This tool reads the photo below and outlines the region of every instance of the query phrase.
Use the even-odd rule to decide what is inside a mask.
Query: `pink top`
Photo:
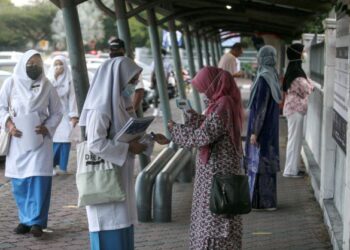
[[[284,104],[283,113],[286,116],[292,115],[293,113],[298,112],[304,115],[307,113],[307,107],[308,97],[311,93],[313,91],[314,87],[310,80],[302,77],[297,77],[292,83],[290,88],[288,89]]]

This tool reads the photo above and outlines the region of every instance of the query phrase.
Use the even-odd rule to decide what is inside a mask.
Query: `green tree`
[[[51,30],[49,25],[46,24],[51,23],[57,9],[50,3],[43,3],[32,6],[20,7],[15,7],[6,0],[0,3],[0,49],[16,49],[20,50],[26,48],[28,44],[34,45],[42,39],[51,41]]]

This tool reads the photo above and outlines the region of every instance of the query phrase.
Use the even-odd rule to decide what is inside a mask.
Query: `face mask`
[[[133,95],[134,94],[136,85],[132,84],[127,84],[127,86],[123,89],[122,94],[122,96],[127,97],[129,97]]]
[[[33,79],[31,80],[36,80],[41,76],[42,72],[42,67],[41,67],[37,65],[33,65],[29,66],[26,66],[26,72],[29,78]]]
[[[308,54],[305,52],[302,53],[302,58],[303,62],[307,61],[308,57]]]

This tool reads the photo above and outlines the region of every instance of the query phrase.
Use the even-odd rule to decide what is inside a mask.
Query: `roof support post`
[[[191,79],[193,79],[196,73],[192,46],[191,41],[190,31],[188,25],[185,25],[184,39],[187,55],[189,68]],[[202,111],[200,100],[200,97],[196,89],[191,85],[192,89],[192,94],[194,102],[194,109],[199,113],[203,112]]]
[[[175,23],[173,19],[168,21],[168,26],[170,35],[171,43],[171,47],[175,71],[179,92],[180,98],[185,99],[186,99],[186,93],[183,76],[182,73],[182,66],[177,39]]]
[[[162,60],[160,43],[155,12],[153,8],[147,10],[147,16],[149,27],[149,32],[152,51],[153,53],[155,69],[157,83],[157,87],[160,99],[161,106],[163,113],[163,122],[164,128],[166,132],[167,137],[170,138],[170,134],[167,126],[168,120],[171,120],[171,114],[169,101],[167,89],[167,84],[165,77],[164,69]]]
[[[72,73],[73,82],[76,95],[78,110],[79,114],[81,114],[82,110],[86,97],[89,87],[89,82],[86,64],[85,55],[83,44],[82,36],[77,9],[75,1],[67,0],[60,0],[60,4],[62,9],[64,23],[66,31],[66,38],[68,49]],[[86,136],[85,135],[85,130],[82,126],[82,137]]]
[[[221,41],[220,36],[217,37],[216,48],[218,56],[218,62],[219,64],[222,54]]]
[[[125,0],[114,0],[115,7],[116,19],[118,37],[123,40],[124,40],[125,44],[126,54],[128,57],[133,58],[133,53],[131,45],[131,36],[129,26],[126,9],[126,5]]]
[[[198,60],[198,70],[202,68],[203,68],[204,64],[203,66],[203,59],[202,48],[199,35],[197,30],[195,33],[195,47]]]
[[[216,67],[217,65],[216,57],[215,55],[214,44],[212,39],[210,39],[208,40],[210,47],[210,52],[212,61],[212,65]]]
[[[126,54],[129,58],[134,58],[134,55],[133,50],[131,44],[131,35],[126,8],[126,4],[125,0],[114,0],[115,10],[117,29],[118,37],[124,41]],[[140,163],[141,169],[143,169],[147,166],[150,161],[149,157],[143,154],[140,154],[138,158]],[[143,117],[143,113],[142,106],[141,104],[139,108],[138,106],[136,112],[138,117]]]
[[[220,60],[220,56],[218,48],[218,41],[216,36],[214,39],[214,47],[216,59],[217,64],[219,65]]]
[[[209,50],[208,41],[207,37],[204,36],[202,42],[203,40],[204,49],[206,64],[206,66],[210,66],[210,57]]]

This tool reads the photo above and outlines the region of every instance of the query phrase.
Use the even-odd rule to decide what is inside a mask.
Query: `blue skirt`
[[[30,226],[35,225],[39,225],[44,228],[48,227],[47,226],[48,216],[51,196],[52,176],[35,176],[22,179],[13,178],[11,179],[12,185],[12,189],[13,195],[17,205],[19,218],[20,223]]]
[[[71,146],[71,143],[53,143],[54,161],[54,166],[60,165],[59,166],[62,171],[67,171],[68,163],[69,159],[69,155]]]
[[[90,232],[90,234],[91,250],[134,250],[134,226],[129,226],[131,227],[114,230],[110,230],[95,232]]]

